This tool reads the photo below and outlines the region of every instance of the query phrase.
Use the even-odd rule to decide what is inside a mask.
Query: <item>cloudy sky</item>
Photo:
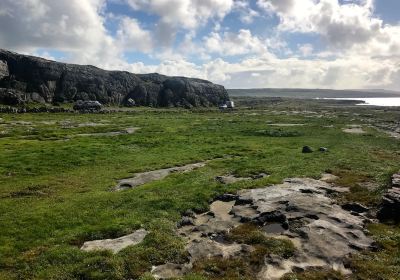
[[[207,79],[230,88],[285,87],[307,88],[382,88],[400,90],[400,0],[171,0],[0,0],[0,48],[41,56],[51,59],[81,64],[92,64],[109,70],[125,70],[136,73],[157,72],[168,75],[181,75]]]

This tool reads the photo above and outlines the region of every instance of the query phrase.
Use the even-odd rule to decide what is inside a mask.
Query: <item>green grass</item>
[[[400,168],[399,142],[371,129],[367,135],[351,135],[340,131],[346,124],[362,122],[357,117],[338,109],[306,108],[331,112],[334,117],[326,114],[318,118],[300,114],[278,114],[272,111],[287,110],[298,110],[297,106],[285,104],[281,109],[275,105],[258,110],[242,110],[226,113],[209,110],[198,111],[145,109],[109,114],[42,114],[0,115],[0,279],[137,279],[153,265],[169,261],[182,262],[185,257],[182,241],[173,231],[174,224],[187,209],[206,210],[210,200],[218,194],[281,182],[283,178],[299,176],[318,178],[327,169],[339,175],[344,185],[352,186],[352,192],[347,199],[359,201],[374,205],[379,202],[380,191],[371,192],[361,186],[363,182],[374,182],[383,189],[392,173]],[[203,161],[210,160],[206,166],[189,173],[176,173],[160,181],[156,181],[126,192],[109,192],[118,180],[139,172]],[[153,231],[142,244],[127,249],[116,255],[106,252],[85,253],[78,249],[87,240],[117,237],[142,227]],[[244,181],[229,185],[221,185],[214,180],[215,176],[231,173],[240,176],[247,176],[260,172],[271,174],[269,178],[253,181]],[[119,131],[129,127],[141,127],[136,133],[117,136],[76,137],[76,134]],[[267,123],[302,123],[306,125],[293,128],[274,128],[271,135],[257,132],[271,130]],[[328,153],[301,154],[301,148],[307,144],[315,149],[322,146],[330,148]],[[378,119],[388,116],[378,111],[373,114]],[[77,126],[84,123],[102,123],[98,126]],[[390,117],[398,116],[397,112],[389,112]],[[186,279],[203,279],[193,275]],[[389,255],[394,254],[391,250],[383,248]],[[385,234],[378,230],[374,235]]]

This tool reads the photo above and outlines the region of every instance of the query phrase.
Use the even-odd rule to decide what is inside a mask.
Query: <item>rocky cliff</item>
[[[97,100],[104,104],[132,105],[132,99],[136,105],[160,107],[177,106],[187,107],[210,106],[215,106],[229,99],[227,92],[224,87],[204,80],[181,77],[170,77],[158,74],[136,74],[120,71],[107,71],[91,66],[87,66],[68,64],[51,61],[41,58],[23,55],[0,49],[0,103],[11,105],[27,102],[39,102],[43,103],[60,102],[71,102],[79,100]]]

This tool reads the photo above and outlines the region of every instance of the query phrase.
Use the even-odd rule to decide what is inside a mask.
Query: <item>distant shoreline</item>
[[[360,106],[370,106],[391,107],[400,107],[400,97],[374,97],[372,98],[315,98],[318,100],[338,100],[355,101],[359,101],[360,103],[355,105]]]
[[[239,96],[248,97],[275,97],[298,98],[306,99],[323,98],[393,98],[400,97],[400,92],[384,90],[341,90],[319,89],[276,89],[272,88],[270,89],[227,89],[229,95],[235,97]]]

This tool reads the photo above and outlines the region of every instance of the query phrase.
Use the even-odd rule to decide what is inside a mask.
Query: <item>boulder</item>
[[[129,98],[126,102],[125,106],[126,105],[128,107],[134,107],[136,105],[135,101],[131,98]]]
[[[177,224],[177,227],[181,227],[190,225],[194,225],[194,222],[192,218],[184,216]]]
[[[302,149],[302,153],[312,153],[313,152],[312,148],[308,146],[304,146]]]
[[[79,111],[87,112],[100,111],[102,107],[102,105],[100,102],[96,101],[77,101],[73,107],[74,110]]]
[[[104,104],[124,105],[131,106],[135,105],[144,106],[160,107],[179,106],[187,108],[202,106],[216,106],[230,99],[224,87],[204,80],[181,77],[170,77],[158,74],[134,74],[122,71],[106,71],[93,66],[75,65],[56,62],[36,57],[23,55],[0,49],[0,87],[21,91],[25,94],[37,93],[47,102],[68,102],[96,100]],[[1,78],[9,76],[6,80]]]

